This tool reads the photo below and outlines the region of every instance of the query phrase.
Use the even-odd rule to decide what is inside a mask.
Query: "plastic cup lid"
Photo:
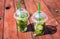
[[[14,18],[17,20],[22,20],[26,18],[21,18],[20,18],[15,15],[18,15],[19,16],[22,11],[22,14],[27,14],[28,16],[26,17],[28,19],[29,18],[29,12],[24,9],[23,8],[21,12],[19,9],[14,13]]]
[[[45,18],[44,22],[46,22],[48,20],[48,16],[42,11],[41,10],[40,17],[41,18]],[[35,18],[39,19],[38,18],[38,12],[35,12],[32,17],[32,21],[34,22],[38,22]]]

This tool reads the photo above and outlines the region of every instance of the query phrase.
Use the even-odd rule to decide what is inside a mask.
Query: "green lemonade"
[[[24,14],[22,14],[21,17],[17,16],[19,17],[17,18],[23,18],[20,20],[16,20],[17,25],[18,27],[18,31],[23,32],[25,32],[27,30],[27,26],[28,18],[27,19],[28,15],[27,13]]]
[[[47,15],[42,11],[41,10],[38,14],[38,11],[34,13],[31,18],[34,25],[34,32],[33,36],[43,35],[44,34],[45,24],[48,19]],[[40,14],[40,15],[39,16],[39,14]]]
[[[34,36],[38,35],[42,35],[43,33],[44,27],[45,29],[45,24],[44,20],[46,19],[42,18],[41,18],[39,23],[37,22],[38,23],[34,23],[34,27],[35,31],[34,32]]]
[[[15,21],[17,22],[18,30],[18,31],[23,32],[25,32],[27,29],[27,21],[25,20],[26,21],[19,20]]]

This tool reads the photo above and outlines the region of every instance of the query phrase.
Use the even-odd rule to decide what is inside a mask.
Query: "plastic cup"
[[[33,18],[31,18],[34,25],[34,31],[35,29],[34,33],[34,36],[38,35],[42,35],[45,27],[45,23],[48,19],[47,15],[43,12],[41,10],[40,17],[40,21],[38,21],[38,12],[35,12],[32,17]]]
[[[23,32],[25,32],[27,29],[27,24],[29,16],[29,12],[24,9],[20,10],[19,9],[15,12],[14,17],[16,20],[17,25],[18,29],[18,31]],[[20,18],[20,16],[21,16],[21,17]]]

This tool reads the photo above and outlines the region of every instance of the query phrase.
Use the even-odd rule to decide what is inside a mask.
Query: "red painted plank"
[[[37,9],[35,5],[34,0],[24,0],[26,8],[30,13],[32,15],[35,11],[36,13]]]
[[[14,0],[14,6],[16,11],[18,9],[17,5],[19,1],[20,1],[21,5],[21,8],[25,8],[24,1],[23,0]]]
[[[23,32],[25,33],[19,32],[19,39],[32,39],[32,32]]]
[[[52,0],[46,0],[44,1],[47,6],[47,8],[49,8],[52,13],[52,14],[56,19],[56,21],[59,21],[58,18],[60,15],[57,13],[56,15],[56,11],[53,11],[59,8],[57,7],[55,2]],[[55,39],[60,39],[60,28],[59,30],[60,24],[57,23],[57,27],[55,28],[57,28],[57,32],[51,36]],[[56,1],[57,0],[55,0],[55,1]]]
[[[56,5],[60,10],[60,0],[55,0],[56,1],[54,1]]]
[[[47,34],[49,35],[45,35],[41,38],[44,39],[53,39],[51,35]]]
[[[49,1],[46,0],[45,3],[48,7],[50,11],[51,11],[53,15],[60,24],[60,9],[59,11],[60,7],[57,6],[60,4],[60,3],[58,2],[58,0],[52,1],[54,0],[47,0]],[[57,3],[58,3],[59,3],[58,5]]]
[[[0,39],[3,39],[3,20],[4,8],[4,0],[0,0]]]
[[[16,21],[14,20],[13,15],[14,14],[14,10],[17,9],[17,2],[18,2],[18,0],[14,0],[14,3],[15,3],[15,7],[13,7],[14,5],[13,5],[13,0],[8,0],[8,1],[6,1],[6,6],[11,6],[11,8],[7,10],[5,10],[5,19],[4,20],[5,20],[4,23],[5,26],[4,26],[4,39],[7,39],[8,38],[8,39],[18,39],[18,37],[17,37],[17,27],[16,27]],[[24,7],[26,6],[27,9],[30,12],[30,14],[33,14],[37,10],[37,5],[36,5],[37,3],[35,4],[36,1],[35,2],[33,0],[29,0],[29,3],[28,0],[24,0],[25,1],[25,5],[21,3],[21,6]],[[47,13],[46,14],[48,15],[49,19],[46,24],[49,24],[49,25],[56,25],[57,23],[55,22],[56,20],[53,17],[51,13],[48,8],[43,4],[43,2],[41,2],[42,5],[41,5],[41,10],[42,10]],[[32,32],[21,33],[21,32],[19,32],[19,39],[32,39],[31,33],[32,34]],[[43,38],[44,39],[45,38],[45,39],[52,39],[50,35],[44,35],[44,36],[42,36],[42,38],[40,38],[40,36],[39,37],[36,37],[36,39],[42,39]],[[60,30],[59,27],[58,27],[57,33],[51,36],[54,36],[55,39],[59,39],[60,36],[58,34],[60,33],[59,31]],[[54,24],[51,24],[52,22],[50,22],[52,18],[54,21],[53,22]],[[57,38],[55,38],[56,36]],[[27,6],[27,5],[29,5]],[[14,9],[14,8],[16,8]],[[16,1],[17,1],[17,2]],[[54,5],[54,4],[53,5]],[[34,7],[34,8],[33,8]],[[28,35],[29,35],[29,36]],[[49,36],[49,37],[48,37]],[[46,37],[46,38],[45,37]]]
[[[48,20],[46,24],[55,26],[56,25],[58,24],[54,16],[50,10],[46,5],[44,1],[42,0],[41,5],[42,3],[42,7],[41,7],[43,11],[45,11],[48,17]],[[45,9],[44,10],[44,8],[45,8]],[[53,24],[52,25],[52,23],[53,23]]]
[[[5,4],[5,8],[8,7],[9,7],[9,9],[5,9],[4,22],[4,39],[18,39],[17,33],[17,29],[15,20],[13,16],[14,14],[14,7],[13,0],[6,0]]]
[[[23,32],[25,33],[20,32],[18,33],[19,35],[19,39],[33,39],[32,36],[32,32]]]
[[[58,11],[57,14],[59,14],[55,16],[57,16],[56,18],[59,22],[60,24],[60,0],[56,0],[54,1],[55,3]],[[58,20],[57,18],[58,17]]]

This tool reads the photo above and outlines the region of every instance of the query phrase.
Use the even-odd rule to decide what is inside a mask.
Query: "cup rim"
[[[28,15],[27,17],[23,18],[19,18],[15,16],[15,13],[16,15],[18,10],[19,12],[19,10],[18,8],[14,14],[14,17],[16,20],[22,20],[26,18],[30,18],[28,17],[30,16],[28,11],[26,10],[22,8],[23,10],[22,12],[24,12],[24,10],[25,10]]]
[[[39,21],[42,22],[46,22],[48,20],[48,16],[44,13],[46,12],[41,11],[40,15],[41,14],[42,14],[46,17],[45,21]],[[34,13],[31,18],[33,22],[39,22],[37,20],[33,19],[36,14],[37,16],[38,11]]]

